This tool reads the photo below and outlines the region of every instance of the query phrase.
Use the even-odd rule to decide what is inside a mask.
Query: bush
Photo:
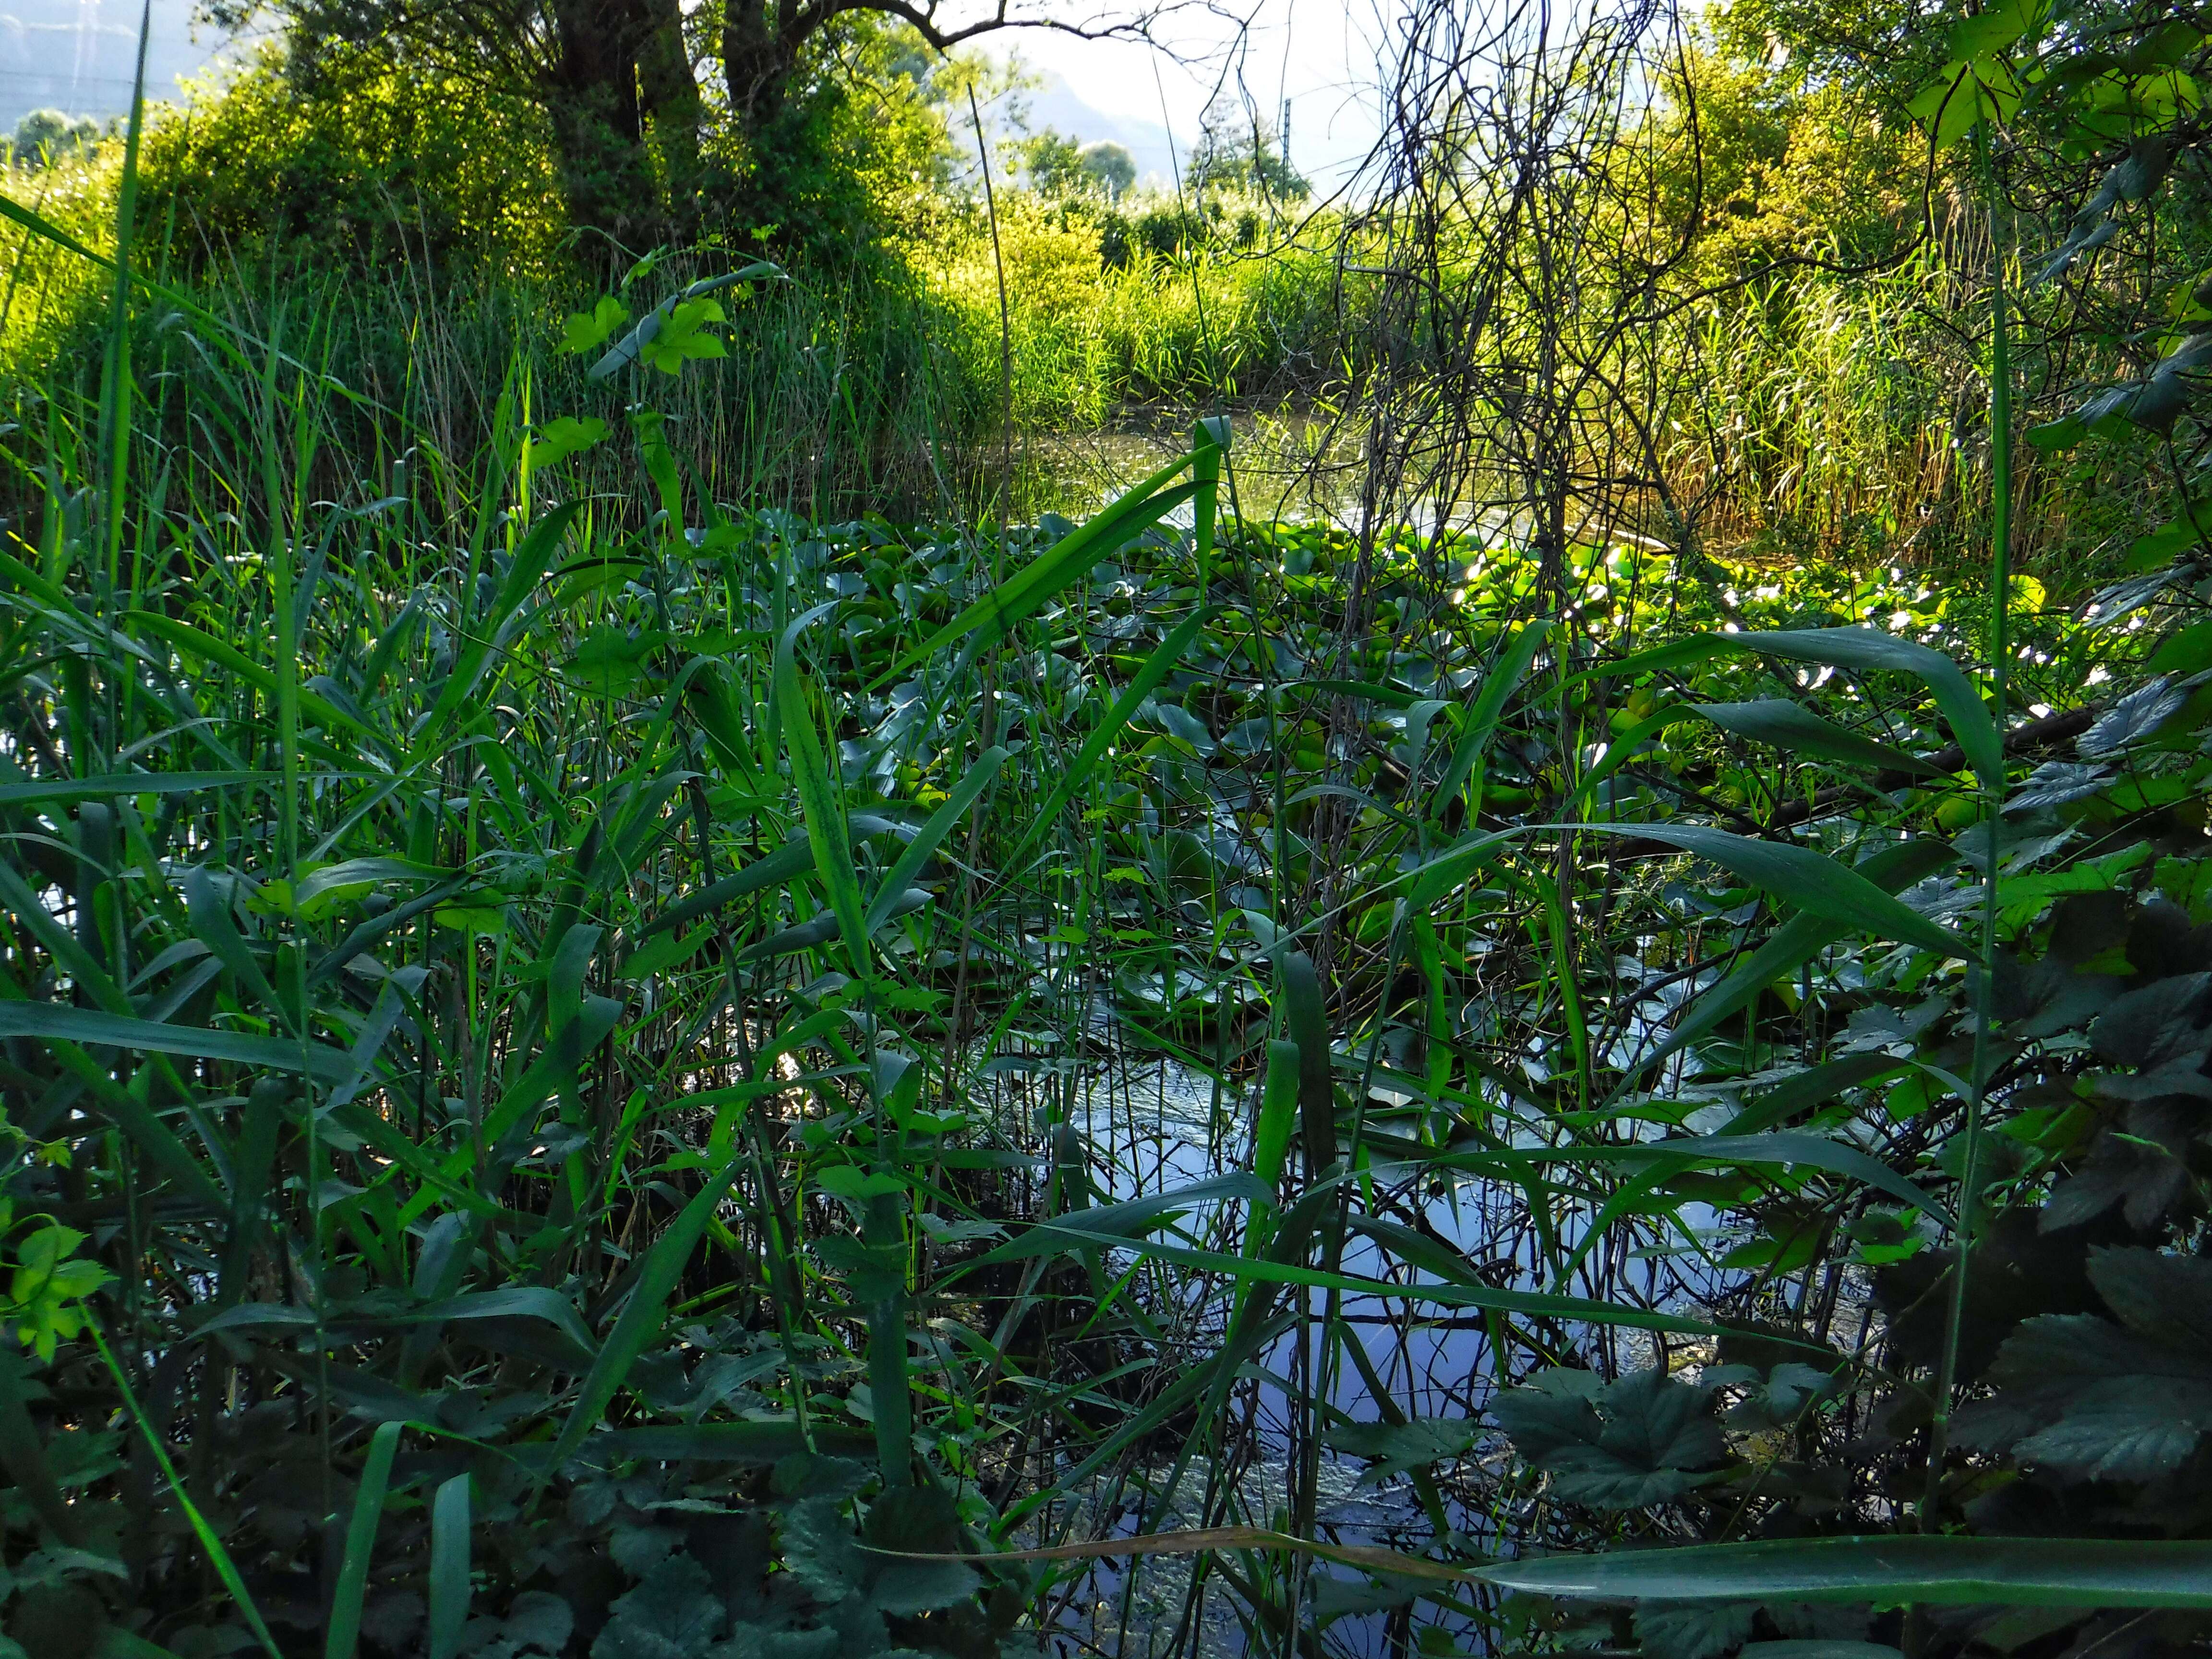
[[[35,168],[66,159],[91,160],[96,154],[101,136],[100,123],[90,117],[74,118],[54,108],[43,108],[29,112],[18,125],[13,139],[12,159],[27,167]]]
[[[371,53],[331,50],[303,61],[271,51],[221,88],[206,88],[191,108],[157,122],[147,137],[141,192],[143,223],[173,225],[173,255],[187,264],[283,251],[350,269],[379,264],[396,253],[439,264],[480,262],[510,270],[543,266],[562,230],[550,143],[539,112],[520,99],[498,96],[453,75],[398,68]]]

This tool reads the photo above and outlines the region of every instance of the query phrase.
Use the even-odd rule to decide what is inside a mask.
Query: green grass
[[[11,1346],[0,1353],[8,1638],[27,1652],[742,1656],[908,1651],[989,1659],[1078,1614],[1200,1651],[1231,1629],[1267,1652],[1626,1645],[1662,1659],[1812,1636],[1949,1656],[1990,1631],[1927,1609],[2003,1601],[2090,1643],[2107,1607],[2196,1605],[2198,1540],[2068,1542],[2112,1495],[2169,1516],[2193,1478],[2204,1285],[2194,1243],[2211,695],[2185,587],[2121,599],[2140,629],[2051,605],[2002,566],[1955,591],[1848,530],[1902,476],[1928,482],[1898,513],[1979,490],[1910,397],[1874,409],[1901,335],[1808,285],[1739,338],[1705,319],[1648,349],[1734,350],[1705,459],[1756,532],[1804,541],[1691,560],[1629,535],[1565,550],[1555,578],[1501,535],[1339,531],[1246,518],[1219,428],[1083,525],[1008,526],[992,503],[999,359],[972,248],[908,289],[757,280],[724,289],[682,373],[592,365],[716,255],[637,272],[600,328],[557,283],[337,283],[308,264],[173,283],[127,212],[97,244],[137,279],[55,263],[25,341],[109,309],[102,349],[17,376],[0,629],[0,1086]],[[1126,397],[1267,396],[1334,329],[1305,256],[1095,270],[1043,220],[1008,227],[1014,264],[1097,301],[1023,318],[1016,413],[1079,423]],[[2067,754],[2002,751],[2008,708],[2070,708],[2143,686]],[[1139,1092],[1168,1066],[1206,1102],[1165,1192]],[[1405,1500],[1380,1536],[1334,1516],[1331,1482],[1359,1468]],[[2051,1547],[2014,1548],[2003,1492],[2045,1493]],[[1097,1577],[1095,1539],[1135,1526],[1126,1578]],[[2021,492],[2022,549],[2056,530]]]

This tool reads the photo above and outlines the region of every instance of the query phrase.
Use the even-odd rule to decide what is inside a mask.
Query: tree
[[[937,55],[986,34],[1017,27],[1051,27],[1091,38],[1141,33],[1151,14],[1134,11],[1117,21],[1069,22],[1043,10],[1051,0],[994,0],[983,15],[952,21],[946,0],[708,0],[688,12],[681,0],[266,0],[289,23],[297,59],[310,76],[317,52],[332,44],[389,52],[492,81],[532,98],[544,109],[559,155],[563,193],[573,224],[629,246],[696,227],[710,204],[725,205],[763,171],[807,167],[808,94],[824,89],[808,75],[810,58],[842,21],[866,15],[902,22]],[[204,0],[216,21],[236,27],[264,0]],[[726,112],[727,132],[717,132],[716,110]]]
[[[101,131],[99,122],[91,118],[72,118],[58,109],[43,108],[27,112],[18,124],[14,138],[14,155],[26,166],[33,168],[65,157],[89,156],[96,150]]]
[[[1310,194],[1310,185],[1291,167],[1285,146],[1276,129],[1253,112],[1218,101],[1202,117],[1200,137],[1190,156],[1188,176],[1192,189],[1201,197],[1210,191],[1234,191],[1282,201],[1298,202]]]
[[[1024,141],[1018,149],[1022,166],[1031,188],[1043,195],[1059,198],[1101,196],[1111,205],[1135,182],[1135,163],[1124,146],[1107,140],[1087,144],[1049,129]]]
[[[1136,168],[1129,151],[1121,144],[1103,140],[1083,147],[1078,161],[1082,171],[1107,198],[1110,204],[1118,204],[1121,196],[1135,184]]]
[[[1017,148],[1017,155],[1030,188],[1047,197],[1064,197],[1083,193],[1090,182],[1082,165],[1083,149],[1076,140],[1049,128],[1023,141]]]

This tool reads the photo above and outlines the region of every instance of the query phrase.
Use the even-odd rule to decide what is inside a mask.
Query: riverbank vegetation
[[[375,5],[297,9],[286,50],[216,95],[9,173],[0,564],[0,1655],[819,1659],[819,1655],[1641,1653],[1651,1659],[2067,1659],[2193,1650],[2209,1612],[2203,1100],[2212,1042],[2212,713],[2198,388],[2209,331],[2197,15],[2164,4],[1891,14],[1750,0],[1698,22],[1640,4],[1559,20],[1416,0],[1393,14],[1382,138],[1350,186],[1308,191],[1250,115],[1164,191],[1055,136],[1005,144],[976,116],[1004,73],[861,12],[773,51],[730,29],[672,68],[642,25],[599,81],[556,84],[546,57],[482,74],[462,35],[405,31]],[[1043,443],[1118,425],[1168,450],[1156,471],[1075,500]]]

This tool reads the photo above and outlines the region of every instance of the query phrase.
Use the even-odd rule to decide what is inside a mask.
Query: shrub
[[[90,159],[96,154],[101,135],[100,124],[92,117],[72,118],[59,110],[48,107],[31,111],[18,124],[13,140],[12,158],[33,169],[64,159]]]
[[[289,252],[351,268],[376,264],[397,252],[439,264],[480,261],[511,270],[544,265],[562,229],[550,145],[538,112],[519,99],[498,96],[451,74],[399,69],[370,53],[327,50],[307,60],[270,51],[222,87],[204,87],[197,103],[155,124],[147,140],[141,198],[143,223],[173,225],[173,254],[190,266],[210,258]]]

